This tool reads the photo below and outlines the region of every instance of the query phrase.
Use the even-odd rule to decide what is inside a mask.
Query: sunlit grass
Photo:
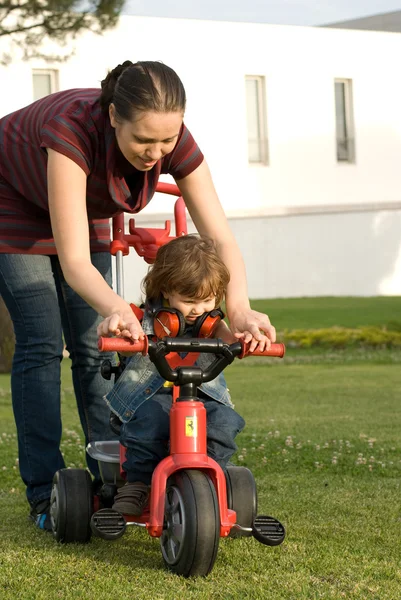
[[[252,300],[252,307],[256,310],[267,313],[270,317],[277,330],[292,329],[313,329],[337,326],[345,327],[376,326],[391,324],[401,326],[401,296],[381,296],[379,297],[329,297],[295,298],[256,300]]]
[[[196,599],[315,600],[320,599],[399,600],[401,585],[400,550],[401,530],[401,436],[399,398],[401,386],[401,352],[388,350],[289,350],[284,360],[251,358],[235,362],[226,372],[233,401],[246,421],[246,429],[237,439],[239,448],[234,461],[251,469],[257,481],[259,512],[277,517],[285,524],[287,535],[284,544],[276,548],[263,547],[253,539],[221,540],[214,569],[207,579],[184,580],[164,570],[158,540],[150,538],[146,531],[131,528],[118,542],[107,542],[94,537],[87,546],[55,544],[51,536],[35,529],[27,519],[28,509],[18,472],[17,441],[11,409],[9,376],[0,377],[0,600],[52,600],[57,598],[82,600],[126,598],[159,600]],[[270,302],[272,321],[276,308],[285,307],[277,316],[283,327],[318,327],[323,313],[334,313],[319,326],[335,324],[353,327],[359,325],[380,323],[380,312],[387,323],[400,315],[400,299],[383,300],[361,299],[349,303],[349,309],[337,299],[306,299],[300,301],[296,311],[296,301]],[[63,367],[63,451],[67,465],[82,468],[85,463],[83,439],[76,410],[68,360]]]
[[[158,541],[150,538],[145,531],[130,529],[124,537],[114,543],[94,538],[88,545],[59,546],[46,534],[36,530],[29,521],[23,486],[18,476],[17,443],[11,412],[8,377],[1,377],[0,410],[0,513],[0,597],[5,600],[58,598],[91,600],[97,596],[107,600],[132,595],[137,598],[174,600],[183,596],[202,600],[231,598],[280,599],[348,598],[390,600],[398,598],[400,589],[399,544],[401,537],[400,504],[401,433],[399,425],[399,400],[397,390],[401,388],[401,374],[398,364],[351,362],[347,364],[319,362],[317,355],[311,364],[255,359],[239,361],[228,369],[227,376],[236,409],[246,418],[247,428],[238,438],[237,464],[247,465],[256,477],[260,512],[278,517],[286,525],[287,537],[283,545],[277,548],[264,547],[252,539],[222,540],[213,572],[206,580],[184,580],[166,572],[163,567]],[[62,446],[67,466],[83,467],[84,450],[66,361],[64,370],[63,399],[64,429]]]

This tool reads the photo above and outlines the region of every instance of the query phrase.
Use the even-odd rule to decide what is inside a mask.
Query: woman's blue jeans
[[[112,356],[98,352],[96,328],[101,319],[93,309],[65,282],[57,256],[10,254],[0,254],[0,293],[7,307],[14,325],[16,344],[11,377],[12,402],[18,437],[20,475],[25,483],[28,501],[33,504],[50,496],[54,473],[65,466],[60,449],[60,443],[62,431],[60,397],[60,369],[63,352],[63,336],[72,361],[72,377],[79,415],[86,441],[115,439],[109,425],[109,410],[102,397],[110,390],[112,383],[103,379],[100,372],[101,361]],[[92,253],[92,262],[111,286],[111,258],[109,253]],[[87,456],[88,465],[95,479],[99,478],[98,464]]]

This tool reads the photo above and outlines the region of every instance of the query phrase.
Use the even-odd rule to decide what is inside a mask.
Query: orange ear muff
[[[206,338],[212,337],[216,328],[219,323],[225,316],[221,309],[218,308],[205,313],[198,318],[193,328],[192,335],[193,337]]]
[[[164,307],[154,311],[153,322],[153,327],[155,335],[159,338],[168,337],[177,337],[183,335],[185,328],[185,320],[180,311],[170,308]]]

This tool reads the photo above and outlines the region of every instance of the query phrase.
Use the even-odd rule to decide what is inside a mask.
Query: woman
[[[40,528],[50,529],[49,498],[54,473],[65,465],[59,448],[61,435],[60,398],[60,366],[64,337],[71,356],[74,388],[86,442],[110,438],[107,410],[102,399],[111,385],[100,377],[100,360],[96,347],[96,336],[118,334],[137,339],[143,338],[142,328],[127,302],[112,290],[109,245],[109,218],[121,212],[137,213],[149,202],[154,193],[160,173],[169,173],[174,177],[198,232],[214,239],[220,256],[227,266],[231,277],[226,297],[226,308],[232,332],[261,350],[275,340],[275,331],[267,317],[250,309],[243,261],[215,191],[208,167],[200,150],[183,122],[186,100],[183,85],[175,72],[161,62],[125,62],[111,71],[102,83],[102,89],[73,89],[53,94],[0,119],[0,290],[14,323],[16,346],[11,379],[13,407],[18,435],[20,472],[27,489],[32,519]],[[96,463],[88,463],[96,482],[99,477]]]

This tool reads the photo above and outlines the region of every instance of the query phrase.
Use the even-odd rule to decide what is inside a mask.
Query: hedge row
[[[279,335],[279,339],[284,341],[289,347],[298,348],[309,348],[313,347],[332,348],[338,349],[350,347],[367,348],[401,348],[401,331],[394,330],[383,327],[376,327],[371,326],[352,329],[350,328],[334,327],[323,329],[308,329],[286,330]]]
[[[314,347],[337,349],[342,349],[350,347],[372,349],[392,349],[401,348],[401,332],[398,327],[370,327],[350,328],[334,327],[322,329],[308,329],[286,330],[278,334],[278,339],[286,344],[290,348],[301,348],[306,349]],[[0,332],[0,373],[9,373],[11,369],[12,357],[14,349],[14,335],[11,321],[0,297],[0,322],[2,326]]]

